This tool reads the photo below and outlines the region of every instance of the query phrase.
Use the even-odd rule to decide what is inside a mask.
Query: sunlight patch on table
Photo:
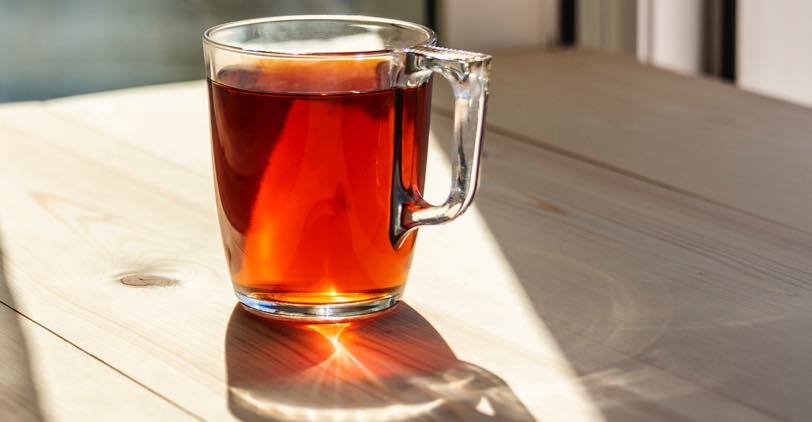
[[[566,415],[568,419],[590,421],[602,420],[601,414],[578,381],[578,377],[552,335],[529,302],[521,283],[475,204],[461,217],[447,225],[422,228],[405,298],[431,321],[437,321],[436,327],[461,360],[479,365],[503,379],[536,417]],[[434,203],[442,202],[449,185],[450,169],[448,161],[440,149],[436,136],[447,136],[446,131],[436,131],[433,127],[427,174],[427,198]],[[435,115],[435,125],[447,123],[438,120]],[[483,330],[489,336],[487,341],[482,335]]]

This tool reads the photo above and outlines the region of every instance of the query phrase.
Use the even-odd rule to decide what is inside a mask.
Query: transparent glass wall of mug
[[[405,22],[365,17],[297,16],[243,21],[211,28],[203,36],[208,79],[215,180],[221,232],[234,287],[241,302],[252,310],[283,317],[330,320],[348,318],[386,309],[399,301],[407,278],[418,227],[448,221],[461,214],[470,205],[477,186],[482,131],[490,56],[439,48],[431,30]],[[431,74],[440,73],[452,83],[456,99],[455,136],[452,189],[446,202],[435,207],[422,199],[428,140]]]

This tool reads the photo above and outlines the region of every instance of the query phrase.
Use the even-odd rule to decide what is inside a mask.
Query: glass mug
[[[222,239],[236,295],[245,307],[268,315],[315,320],[339,320],[384,310],[397,303],[405,287],[418,227],[456,219],[471,203],[477,188],[490,56],[437,47],[435,34],[430,29],[409,22],[357,16],[292,16],[257,19],[224,24],[206,30],[203,39],[208,87],[216,195]],[[442,205],[431,205],[422,198],[428,143],[432,73],[440,73],[452,84],[455,100],[452,190]]]

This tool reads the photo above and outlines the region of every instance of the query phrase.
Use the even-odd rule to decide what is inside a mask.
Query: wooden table
[[[235,306],[219,238],[211,183],[206,96],[203,82],[156,86],[49,101],[0,105],[0,237],[0,411],[7,419],[183,419],[328,418],[332,420],[382,419],[418,416],[592,421],[713,420],[809,420],[812,416],[812,225],[812,110],[743,92],[720,82],[681,76],[599,53],[565,51],[549,53],[523,52],[496,55],[481,189],[474,208],[452,224],[422,230],[404,306],[384,318],[347,327],[336,347],[329,340],[337,334],[257,320]],[[438,84],[432,130],[436,146],[450,135],[448,90]],[[448,165],[439,147],[431,155],[429,184],[441,193]]]

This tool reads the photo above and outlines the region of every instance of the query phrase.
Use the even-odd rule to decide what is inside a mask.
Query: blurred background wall
[[[765,1],[761,0],[563,0],[562,4],[575,9],[575,28],[574,45],[601,49],[634,56],[643,62],[683,73],[702,74],[727,80],[745,89],[812,107],[812,49],[808,46],[812,38],[812,1],[806,0]]]
[[[812,0],[801,0],[359,0],[0,0],[0,102],[43,99],[111,89],[202,78],[201,32],[214,24],[251,17],[311,13],[360,14],[399,18],[435,27],[444,45],[488,52],[518,49],[581,48],[598,49],[635,58],[649,64],[682,73],[718,78],[750,90],[812,107],[812,51],[807,45],[812,36]]]
[[[738,77],[737,82],[743,88],[803,104],[812,107],[812,0],[782,0],[778,2],[766,2],[759,0],[739,0],[739,30]]]
[[[430,18],[426,1],[371,0],[58,0],[0,0],[0,102],[50,98],[124,87],[203,78],[201,34],[207,28],[220,23],[255,17],[294,14],[364,14],[397,18],[426,24]]]

